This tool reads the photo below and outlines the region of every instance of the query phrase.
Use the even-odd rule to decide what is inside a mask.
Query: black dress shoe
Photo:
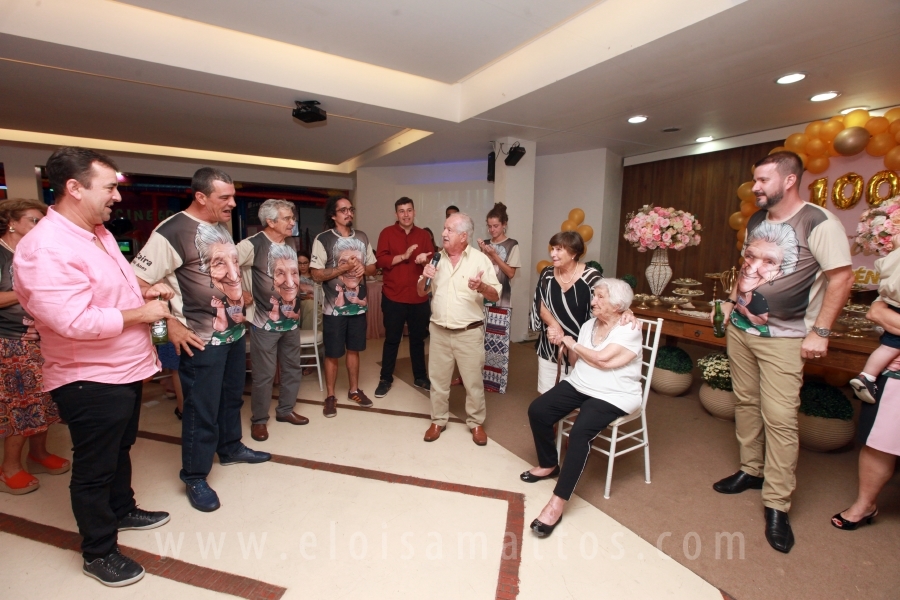
[[[794,545],[794,538],[787,514],[786,512],[766,507],[765,514],[766,527],[765,531],[766,539],[773,548],[784,553],[788,553]]]
[[[530,470],[520,474],[520,479],[525,482],[530,483],[534,483],[546,479],[558,476],[560,472],[560,468],[558,464],[552,472],[544,476],[538,476],[531,473]]]
[[[552,534],[553,530],[560,524],[563,518],[561,514],[556,523],[552,525],[547,525],[536,519],[531,524],[531,529],[536,536],[542,538],[547,537]]]
[[[713,485],[713,489],[719,493],[728,494],[735,494],[740,493],[748,489],[762,489],[764,478],[760,477],[752,476],[742,471],[738,472],[717,482]]]

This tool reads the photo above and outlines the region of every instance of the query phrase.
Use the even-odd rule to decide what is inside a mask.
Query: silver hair
[[[609,303],[615,308],[617,312],[622,313],[629,308],[632,302],[634,295],[632,288],[628,283],[622,280],[613,278],[600,278],[594,286],[594,289],[601,287],[605,287],[607,291]]]
[[[458,233],[465,233],[467,236],[467,243],[472,245],[474,238],[474,222],[470,216],[461,212],[452,214],[448,219],[454,219],[460,223],[452,230]]]
[[[349,250],[357,252],[359,255],[360,262],[364,262],[366,257],[366,245],[360,240],[354,237],[342,237],[336,241],[333,247],[333,255],[335,263],[336,264],[341,253]]]
[[[795,271],[799,258],[799,243],[793,228],[786,223],[775,223],[764,220],[747,235],[745,247],[756,241],[765,241],[776,245],[783,253],[782,262],[780,268],[784,275],[789,275]]]
[[[288,201],[281,199],[267,199],[260,207],[258,213],[259,221],[264,227],[268,227],[268,220],[277,221],[279,209],[284,208],[290,210],[291,214],[294,215],[294,204]]]
[[[279,260],[286,260],[295,264],[297,263],[298,258],[294,249],[286,244],[271,244],[268,254],[267,261],[267,275],[270,277],[274,277],[274,273],[276,262]]]
[[[210,247],[215,244],[222,244],[233,245],[234,243],[229,233],[222,226],[205,223],[199,223],[194,241],[200,257],[200,265],[199,270],[203,273],[209,273],[210,255]]]

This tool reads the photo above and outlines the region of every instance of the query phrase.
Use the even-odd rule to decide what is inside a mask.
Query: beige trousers
[[[450,331],[431,322],[430,326],[429,359],[429,375],[431,386],[432,422],[440,426],[446,425],[450,417],[449,404],[450,385],[455,363],[458,367],[466,392],[466,422],[470,429],[484,424],[486,413],[484,387],[482,373],[485,358],[484,351],[484,327],[461,331]]]
[[[750,335],[730,325],[727,329],[727,347],[734,391],[738,398],[735,412],[736,434],[740,447],[741,469],[749,475],[765,477],[761,498],[764,506],[786,512],[790,510],[792,493],[796,485],[795,473],[799,451],[798,426],[799,391],[802,384],[804,362],[800,355],[803,338],[768,338]]]

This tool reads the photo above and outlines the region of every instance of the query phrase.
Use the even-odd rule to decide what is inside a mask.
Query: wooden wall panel
[[[705,273],[722,271],[738,265],[739,252],[736,246],[736,232],[728,226],[728,217],[741,207],[736,192],[741,183],[752,180],[751,168],[753,164],[783,142],[771,142],[721,151],[624,167],[622,207],[617,265],[616,271],[619,275],[634,274],[638,281],[637,292],[650,293],[644,272],[649,264],[652,252],[640,253],[621,237],[627,215],[647,204],[675,208],[693,213],[703,225],[702,239],[700,245],[679,251],[669,250],[669,259],[674,278],[691,277],[703,282],[704,300],[711,300],[712,282],[703,277]],[[666,290],[669,294],[674,287],[671,283]]]

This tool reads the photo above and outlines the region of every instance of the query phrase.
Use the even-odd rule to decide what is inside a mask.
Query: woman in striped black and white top
[[[591,318],[591,301],[595,284],[602,276],[598,271],[579,262],[585,251],[584,241],[576,231],[556,233],[550,240],[552,267],[546,267],[541,273],[535,292],[531,316],[531,328],[540,332],[537,348],[539,366],[538,377],[538,392],[542,394],[555,386],[559,346],[565,336],[577,337],[582,325]],[[567,378],[570,364],[563,364],[560,380]]]

